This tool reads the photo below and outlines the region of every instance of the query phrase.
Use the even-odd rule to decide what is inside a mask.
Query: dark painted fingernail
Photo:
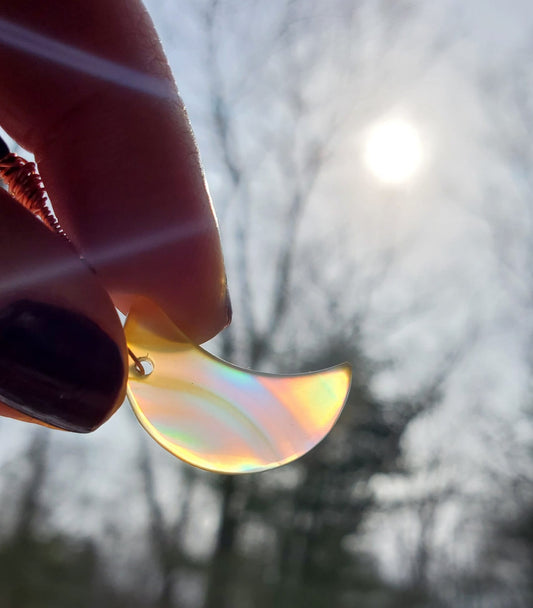
[[[87,432],[95,429],[109,414],[114,407],[123,382],[124,370],[120,350],[113,340],[92,321],[81,314],[48,304],[27,300],[18,300],[0,311],[0,400],[15,409],[48,424],[70,431]]]
[[[9,148],[4,140],[0,137],[0,160],[7,156],[10,152]]]

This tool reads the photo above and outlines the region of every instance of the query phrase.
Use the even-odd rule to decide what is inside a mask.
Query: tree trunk
[[[213,554],[209,573],[208,586],[204,608],[230,608],[231,600],[228,593],[231,585],[232,560],[238,527],[238,515],[233,507],[233,502],[236,486],[235,476],[224,476],[222,483],[222,494],[221,517],[215,548]]]

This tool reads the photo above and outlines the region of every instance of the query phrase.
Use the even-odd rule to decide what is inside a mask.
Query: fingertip
[[[97,0],[87,3],[71,3],[60,0],[28,0],[0,5],[0,18],[23,29],[24,36],[0,39],[4,59],[0,64],[0,122],[17,141],[34,153],[59,222],[82,256],[91,264],[110,294],[144,295],[152,298],[201,342],[218,333],[229,322],[224,265],[219,234],[191,129],[155,31],[143,5],[137,0],[119,3]]]
[[[4,191],[0,191],[0,344],[0,413],[24,420],[35,419],[47,425],[79,432],[90,432],[108,418],[123,403],[126,387],[128,360],[123,329],[109,296],[91,270],[81,260],[65,238],[53,232]],[[13,416],[13,409],[20,413]]]

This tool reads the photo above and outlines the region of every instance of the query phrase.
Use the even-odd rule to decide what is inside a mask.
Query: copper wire
[[[0,177],[6,185],[11,195],[23,206],[36,216],[40,218],[49,229],[67,238],[59,223],[47,205],[47,197],[45,189],[39,174],[37,173],[35,163],[27,161],[12,152],[0,159]]]
[[[134,363],[134,366],[138,374],[142,376],[146,375],[146,372],[142,362],[144,358],[140,358],[135,355],[132,350],[128,347],[128,353]]]

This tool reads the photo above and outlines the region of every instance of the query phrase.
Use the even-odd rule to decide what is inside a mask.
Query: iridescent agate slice
[[[351,369],[348,363],[314,373],[285,376],[259,373],[237,367],[219,359],[189,341],[161,310],[149,301],[140,298],[131,309],[125,327],[126,339],[129,347],[137,356],[148,357],[154,368],[150,374],[141,377],[133,364],[129,368],[128,397],[138,420],[154,439],[175,456],[197,467],[223,473],[245,473],[266,470],[292,461],[309,451],[325,437],[336,421],[344,405],[351,384]]]

